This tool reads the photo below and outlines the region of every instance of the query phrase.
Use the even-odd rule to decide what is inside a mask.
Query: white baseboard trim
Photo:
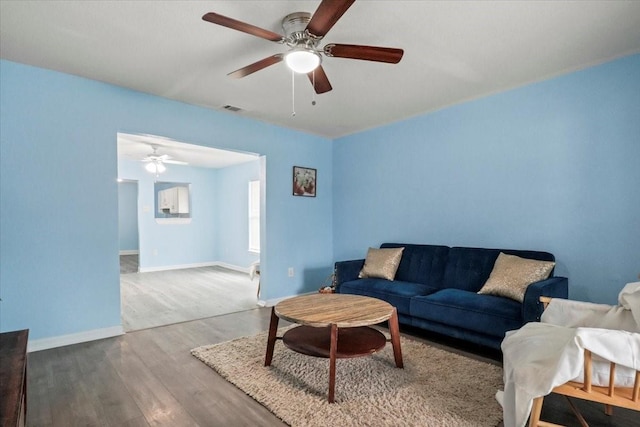
[[[182,269],[194,268],[214,266],[218,265],[218,262],[214,261],[212,262],[194,263],[190,264],[174,265],[163,266],[139,268],[139,272],[143,273],[144,272],[151,272],[171,270]]]
[[[249,268],[242,267],[230,264],[223,262],[217,262],[216,265],[224,268],[240,272],[247,274],[249,274]]]
[[[139,250],[120,250],[119,253],[119,255],[139,255]]]
[[[183,269],[204,267],[217,266],[247,274],[249,274],[249,268],[242,267],[218,261],[210,261],[212,262],[195,263],[189,264],[175,265],[139,268],[139,272],[143,273],[146,272],[153,272],[170,270]]]
[[[28,352],[34,352],[59,347],[90,341],[118,336],[125,334],[122,325],[116,326],[105,328],[86,331],[78,333],[58,336],[54,337],[28,341]]]

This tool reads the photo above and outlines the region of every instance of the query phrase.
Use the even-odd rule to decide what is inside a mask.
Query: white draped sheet
[[[640,369],[640,282],[627,284],[619,295],[619,306],[613,306],[558,299],[553,299],[543,314],[541,323],[528,323],[518,330],[508,332],[502,346],[504,361],[504,376],[505,390],[496,396],[502,405],[505,427],[524,427],[530,413],[533,399],[550,393],[553,388],[572,380],[583,382],[584,350],[590,350],[594,356],[593,385],[609,385],[609,363],[603,363],[599,357],[617,363],[616,385],[625,387],[633,384],[636,370]]]

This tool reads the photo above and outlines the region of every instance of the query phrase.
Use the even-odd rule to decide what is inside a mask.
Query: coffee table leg
[[[394,308],[392,316],[389,319],[389,326],[395,362],[398,368],[403,368],[403,362],[401,349],[399,327],[397,315],[397,310]]]
[[[335,389],[336,360],[337,347],[338,333],[338,329],[336,324],[331,324],[330,356],[329,388],[328,399],[328,403],[334,403]]]
[[[278,327],[279,319],[275,312],[275,307],[272,307],[270,325],[269,329],[267,347],[265,359],[265,366],[270,366],[272,360],[274,349],[275,343],[277,339],[276,335]]]

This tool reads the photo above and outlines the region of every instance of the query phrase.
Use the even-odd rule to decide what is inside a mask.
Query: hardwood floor
[[[139,273],[124,273],[120,275],[122,319],[125,331],[132,331],[188,321],[257,308],[257,281],[251,281],[248,274],[219,267],[202,267],[197,268]],[[133,260],[135,256],[121,256],[121,270],[137,271],[137,263]]]
[[[255,309],[250,311],[128,333],[123,336],[33,353],[29,354],[28,426],[280,426],[285,425],[263,407],[226,381],[189,353],[191,348],[256,333],[268,329],[269,309]]]
[[[139,255],[120,255],[120,274],[137,273],[139,268]]]
[[[281,426],[286,425],[259,404],[232,385],[190,354],[190,349],[203,345],[217,343],[267,330],[270,317],[270,308],[262,308],[129,333],[122,336],[37,352],[28,354],[28,398],[27,423],[28,427],[71,426],[139,427],[158,426],[180,427],[185,426]],[[640,425],[640,418],[638,412],[615,409],[612,417],[605,416],[600,405],[577,402],[591,426],[631,427]],[[573,426],[579,425],[563,399],[553,395],[546,399],[543,414],[544,420]],[[402,334],[465,355],[498,364],[496,360],[470,352],[464,346],[400,327]]]

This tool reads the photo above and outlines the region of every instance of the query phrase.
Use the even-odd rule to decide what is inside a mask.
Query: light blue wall
[[[116,132],[155,134],[193,144],[266,154],[266,227],[261,264],[263,297],[270,300],[316,289],[313,277],[330,272],[332,263],[332,141],[230,114],[193,106],[73,76],[0,60],[0,298],[0,330],[31,328],[30,339],[53,337],[120,325],[118,214]],[[318,197],[301,200],[291,196],[291,170],[295,164],[319,169]],[[298,274],[292,278],[287,277],[287,267],[294,267]]]
[[[219,260],[224,263],[248,269],[251,263],[259,260],[259,254],[251,253],[248,250],[249,235],[248,228],[248,185],[249,181],[260,179],[260,159],[230,167],[218,169],[217,193],[219,202],[217,221],[217,228],[218,232],[216,242]]]
[[[139,207],[137,203],[137,187],[134,183],[133,217],[141,223],[141,242],[140,267],[141,271],[186,266],[192,264],[219,262],[242,268],[248,268],[252,262],[259,260],[259,254],[248,253],[248,181],[259,180],[261,175],[260,158],[256,160],[227,168],[213,169],[174,165],[168,165],[167,171],[158,177],[145,171],[142,163],[123,159],[118,162],[119,178],[138,181],[141,190]],[[190,184],[191,222],[178,224],[158,223],[155,218],[154,185],[158,179],[157,188],[167,188],[173,184],[166,182]],[[129,218],[121,218],[120,228]],[[120,199],[124,198],[121,186]],[[138,232],[136,227],[136,246]]]
[[[137,182],[120,182],[118,185],[118,213],[119,235],[119,247],[120,251],[138,251],[139,247],[138,236],[138,222],[137,218],[138,212],[137,204],[138,190],[138,186]]]
[[[640,54],[581,71],[350,136],[334,141],[334,258],[339,259],[364,258],[368,246],[377,246],[383,242],[407,242],[484,247],[546,250],[555,254],[558,262],[555,274],[569,276],[570,298],[615,304],[618,292],[625,283],[635,281],[640,270]]]
[[[141,271],[206,263],[217,261],[217,256],[215,244],[217,230],[215,225],[218,202],[216,191],[216,170],[205,168],[168,164],[167,171],[158,177],[145,171],[142,163],[129,160],[119,160],[118,165],[119,178],[137,180],[139,184],[139,203],[137,212],[140,232],[140,252],[139,265]],[[154,184],[156,180],[164,182],[189,183],[190,190],[191,221],[187,223],[160,223],[156,221],[155,214],[156,208]]]
[[[623,284],[635,279],[640,267],[640,120],[640,55],[633,56],[334,141],[81,78],[0,60],[0,331],[30,328],[32,340],[120,325],[118,238],[116,132],[149,133],[200,145],[258,153],[266,156],[262,270],[263,298],[271,299],[314,290],[330,270],[333,260],[364,257],[367,247],[390,241],[549,250],[558,257],[557,273],[569,276],[571,298],[612,303]],[[291,197],[291,170],[294,165],[318,168],[318,192],[315,198]],[[287,278],[287,267],[295,268],[296,277]]]

